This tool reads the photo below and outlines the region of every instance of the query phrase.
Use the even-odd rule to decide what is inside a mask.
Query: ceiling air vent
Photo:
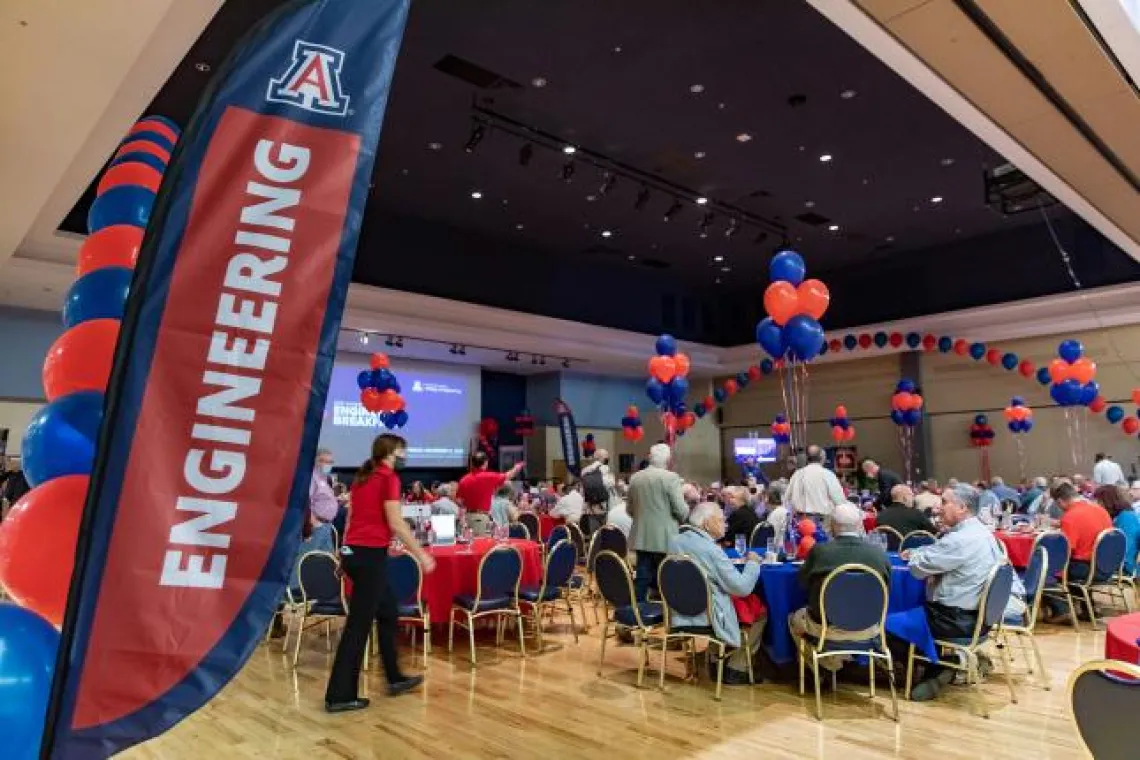
[[[480,89],[521,89],[522,85],[506,77],[486,69],[468,60],[448,54],[434,64],[434,68],[441,72],[457,78]]]

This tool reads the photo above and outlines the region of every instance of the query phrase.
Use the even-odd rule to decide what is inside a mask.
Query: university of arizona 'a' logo
[[[312,112],[328,115],[344,116],[347,112],[350,98],[343,92],[340,76],[345,54],[341,50],[296,39],[291,64],[280,78],[271,79],[266,97],[268,101],[290,104]]]

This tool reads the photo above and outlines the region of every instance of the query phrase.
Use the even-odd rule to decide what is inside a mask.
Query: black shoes
[[[326,713],[338,713],[359,710],[369,707],[370,700],[366,698],[358,698],[352,700],[340,702],[330,702],[326,701],[325,706]]]
[[[392,683],[388,687],[388,696],[393,697],[408,692],[423,683],[424,679],[423,675],[417,675],[408,677]]]

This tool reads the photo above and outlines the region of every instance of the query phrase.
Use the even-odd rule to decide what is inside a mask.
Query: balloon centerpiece
[[[1099,396],[1099,385],[1095,380],[1097,364],[1084,355],[1084,346],[1078,340],[1068,339],[1061,342],[1058,347],[1058,358],[1052,360],[1048,366],[1048,372],[1051,383],[1050,396],[1064,411],[1068,439],[1074,468],[1079,468],[1086,460],[1087,420],[1087,409]]]
[[[788,413],[790,444],[795,451],[807,445],[808,362],[827,349],[823,330],[819,322],[829,306],[830,294],[825,284],[817,279],[806,279],[806,265],[801,255],[791,250],[782,250],[773,257],[769,265],[771,283],[764,292],[763,301],[767,316],[756,326],[756,341],[771,357],[779,374],[784,405]]]
[[[913,481],[915,427],[921,422],[924,401],[916,385],[912,380],[904,378],[897,383],[895,391],[891,398],[891,420],[896,425],[905,472],[905,477],[908,482]]]
[[[773,439],[778,446],[790,444],[790,436],[791,426],[787,419],[786,415],[782,413],[778,413],[770,427]]]
[[[644,436],[641,417],[637,405],[631,404],[627,408],[625,416],[621,420],[623,438],[630,442],[636,442],[641,440]]]
[[[651,401],[658,407],[665,432],[665,442],[673,447],[677,437],[683,437],[686,431],[696,423],[697,415],[688,409],[685,401],[690,386],[687,378],[690,368],[689,357],[678,351],[676,339],[672,335],[664,334],[657,338],[655,346],[656,355],[647,362],[650,378],[647,383],[646,392]],[[731,381],[725,383],[726,388]]]
[[[377,422],[390,430],[404,427],[409,421],[405,400],[401,395],[401,386],[395,375],[391,370],[388,356],[383,353],[374,353],[370,360],[370,370],[363,370],[358,375],[358,385],[361,391],[360,403],[368,412],[377,415]]]
[[[856,433],[855,428],[851,423],[849,419],[846,407],[842,405],[838,405],[835,410],[833,416],[829,419],[829,423],[833,440],[837,443],[849,442],[854,440]]]
[[[995,437],[995,432],[989,424],[986,414],[977,414],[969,430],[971,445],[979,450],[979,463],[981,478],[985,481],[989,481],[990,475],[989,448],[992,444]]]

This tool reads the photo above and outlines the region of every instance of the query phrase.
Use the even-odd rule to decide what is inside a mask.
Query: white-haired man
[[[682,480],[677,474],[667,469],[671,458],[671,450],[666,444],[660,443],[650,447],[647,467],[631,476],[629,485],[627,509],[632,520],[630,535],[630,547],[637,553],[636,576],[636,593],[638,601],[645,601],[650,588],[656,588],[658,567],[669,549],[670,541],[678,534],[678,525],[687,519],[689,510],[682,496]]]
[[[459,513],[459,508],[452,498],[455,492],[456,484],[452,483],[440,483],[435,490],[435,499],[430,505],[432,514],[439,515],[453,515],[457,516]]]
[[[752,594],[758,580],[761,568],[760,557],[753,552],[746,554],[744,567],[738,570],[717,543],[725,538],[726,522],[721,508],[712,502],[703,502],[694,507],[687,520],[694,529],[681,532],[670,541],[669,553],[687,555],[702,569],[711,589],[712,617],[711,623],[706,615],[691,617],[671,613],[671,624],[675,627],[712,627],[717,637],[736,650],[726,663],[724,682],[728,684],[747,683],[748,659],[760,645],[764,619],[758,619],[750,626],[746,646],[742,646],[739,620],[731,597],[746,597]]]
[[[834,507],[847,501],[842,487],[834,472],[822,465],[825,459],[823,450],[820,446],[814,444],[807,446],[806,455],[807,463],[792,474],[784,499],[785,504],[797,513],[808,514],[820,520],[829,516]]]

